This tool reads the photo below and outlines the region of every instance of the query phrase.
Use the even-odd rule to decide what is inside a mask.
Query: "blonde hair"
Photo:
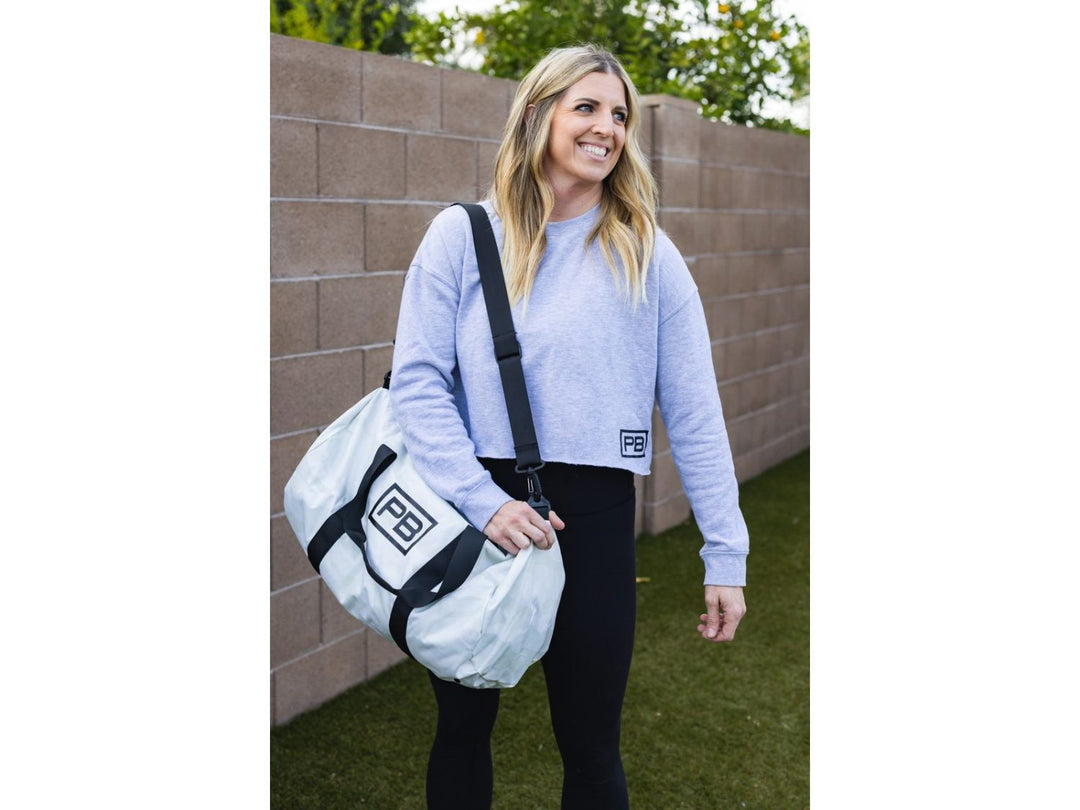
[[[543,171],[552,118],[557,102],[570,87],[592,72],[615,74],[624,84],[628,110],[623,150],[614,168],[604,181],[598,221],[585,243],[598,242],[615,279],[620,281],[626,298],[636,304],[645,300],[645,277],[655,244],[657,187],[640,144],[641,108],[634,85],[618,60],[606,50],[592,44],[551,50],[522,80],[515,96],[497,156],[490,197],[503,226],[502,258],[510,301],[527,300],[546,247],[545,230],[555,203],[554,192]]]

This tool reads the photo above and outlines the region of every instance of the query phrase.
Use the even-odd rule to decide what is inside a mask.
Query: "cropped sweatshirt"
[[[647,476],[655,439],[651,421],[654,405],[658,405],[671,451],[704,541],[705,584],[744,585],[748,532],[738,504],[738,489],[712,361],[710,341],[700,297],[685,262],[670,239],[658,229],[655,249],[645,280],[645,302],[629,302],[595,241],[586,247],[586,239],[600,215],[599,205],[576,218],[546,225],[547,247],[528,300],[516,303],[512,309],[541,457],[546,461],[619,468]],[[495,483],[476,458],[514,458],[513,441],[482,292],[468,216],[461,206],[451,206],[436,216],[421,243],[405,279],[394,350],[390,397],[415,466],[433,490],[456,506],[480,531],[510,496]],[[483,204],[501,251],[502,226],[489,201]]]

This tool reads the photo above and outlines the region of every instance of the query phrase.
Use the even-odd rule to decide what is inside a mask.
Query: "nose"
[[[610,136],[613,132],[613,124],[610,116],[604,113],[600,113],[594,117],[593,131],[606,136]]]

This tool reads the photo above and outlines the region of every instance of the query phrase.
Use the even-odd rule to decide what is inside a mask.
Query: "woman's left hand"
[[[733,640],[736,628],[746,612],[746,608],[742,587],[705,585],[706,613],[699,616],[702,623],[696,627],[704,639],[715,642],[725,642]]]

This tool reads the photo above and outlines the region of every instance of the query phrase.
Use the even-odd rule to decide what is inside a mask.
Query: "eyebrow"
[[[601,102],[595,99],[587,97],[580,97],[575,99],[573,103],[576,104],[583,102],[591,103],[595,106],[599,106]],[[617,104],[612,108],[616,111],[628,112],[627,107],[621,104]]]

